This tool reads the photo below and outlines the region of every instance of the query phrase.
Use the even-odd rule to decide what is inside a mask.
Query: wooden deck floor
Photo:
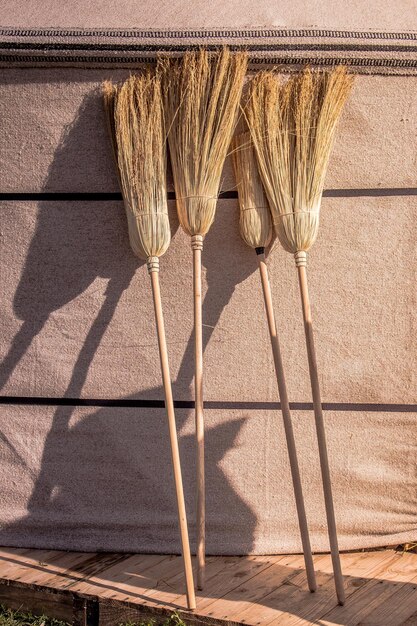
[[[139,621],[151,617],[161,622],[175,610],[189,624],[286,626],[316,624],[323,626],[417,626],[417,554],[396,552],[391,550],[342,554],[342,562],[347,598],[345,607],[336,606],[329,555],[316,555],[315,560],[319,589],[312,595],[307,589],[302,556],[213,557],[208,559],[206,589],[198,594],[196,612],[187,612],[183,587],[182,566],[180,557],[110,553],[82,553],[4,548],[0,550],[0,602],[14,608],[28,609],[82,624],[105,626],[130,621]]]

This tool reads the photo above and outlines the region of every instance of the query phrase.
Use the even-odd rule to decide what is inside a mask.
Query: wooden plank
[[[75,592],[87,595],[97,595],[104,598],[127,599],[135,600],[142,602],[146,593],[162,578],[170,573],[173,568],[176,574],[182,565],[180,557],[161,555],[136,555],[114,565],[83,581],[75,581],[68,588]]]
[[[143,588],[144,597],[140,601],[142,610],[146,611],[146,617],[148,617],[148,608],[151,612],[156,609],[170,607],[170,612],[174,609],[179,610],[186,610],[187,605],[185,594],[177,592],[184,589],[184,578],[180,559],[177,565],[180,565],[179,570],[177,566],[170,572],[165,566],[154,588]],[[234,573],[241,578],[242,574],[242,563],[247,561],[248,559],[244,557],[208,557],[206,564],[206,581],[204,595],[205,598],[215,585],[220,585],[224,594],[229,587],[230,582],[234,580]],[[138,590],[137,585],[134,590],[134,595],[129,594],[129,587],[126,588],[124,600],[136,604],[138,601],[136,596]],[[270,559],[272,557],[255,557],[263,561],[266,558]],[[238,566],[238,573],[232,570]],[[190,619],[187,611],[187,620]],[[112,595],[114,599],[118,595]],[[153,572],[149,570],[149,575]],[[201,614],[200,609],[197,613]],[[224,578],[226,575],[226,583]],[[141,574],[143,570],[141,567]]]
[[[88,586],[78,587],[79,591],[85,593],[97,593],[102,598],[109,598],[128,601],[132,603],[139,603],[144,607],[155,608],[170,607],[170,610],[186,610],[186,599],[183,593],[184,585],[182,566],[182,560],[178,557],[171,558],[146,571],[146,578],[142,581],[142,569],[132,573],[125,572],[114,572],[111,577],[113,582],[110,590],[98,591],[90,578]],[[233,587],[237,587],[260,571],[279,559],[285,557],[261,557],[223,557],[219,566],[213,558],[208,558],[208,577],[202,599],[198,597],[198,614],[203,615],[202,605],[214,603],[218,594],[223,595]],[[108,572],[102,572],[99,578],[109,578]]]
[[[401,624],[401,626],[415,626],[417,623],[417,610],[414,614],[409,617],[406,621]]]
[[[326,614],[322,617],[321,622],[323,626],[332,626],[334,622],[341,619],[344,626],[357,626],[365,622],[368,618],[378,607],[388,599],[392,599],[398,588],[398,582],[404,582],[413,581],[416,575],[416,555],[407,553],[403,554],[394,553],[394,558],[389,562],[388,566],[384,566],[377,575],[378,577],[371,580],[354,594],[351,601],[343,607],[337,607]],[[389,618],[393,617],[392,604]]]
[[[255,576],[267,570],[273,565],[286,557],[280,556],[251,556],[249,557],[240,557],[238,561],[225,568],[219,575],[210,581],[203,593],[203,597],[198,597],[198,610],[199,614],[213,616],[212,612],[212,608],[218,600],[240,586],[246,584]]]
[[[18,580],[30,584],[53,588],[65,588],[77,568],[82,571],[83,566],[95,560],[100,555],[93,553],[67,552],[56,551],[50,558],[43,558],[39,561],[35,561],[32,557],[22,561],[19,567],[10,576],[14,580]]]
[[[207,596],[202,602],[198,602],[198,613],[209,617],[219,619],[238,620],[238,616],[232,618],[230,614],[236,610],[236,615],[245,603],[251,605],[259,595],[265,595],[265,588],[269,586],[269,592],[272,585],[279,585],[290,576],[301,575],[303,558],[299,555],[288,556],[250,557],[251,562],[246,562],[246,558],[241,564],[239,568],[233,568],[230,573],[234,575],[230,577],[228,586],[222,588],[217,585],[213,591],[210,589],[203,595]]]
[[[298,589],[286,594],[283,589],[263,599],[263,603],[272,609],[279,610],[274,618],[273,612],[268,616],[265,610],[261,624],[270,625],[300,626],[312,623],[326,613],[338,605],[335,593],[330,554],[320,561],[318,575],[319,587],[316,593],[307,595]],[[341,555],[347,602],[350,602],[350,596],[367,583],[367,577],[379,572],[388,563],[395,558],[392,552],[386,556],[386,560],[382,560],[380,553],[349,553]]]
[[[3,562],[1,566],[0,577],[7,579],[11,579],[15,581],[22,580],[22,582],[29,582],[41,572],[44,572],[48,565],[48,563],[52,563],[55,558],[59,558],[66,553],[61,551],[49,550],[29,550],[21,554],[12,554],[7,557],[3,557],[4,561],[7,559],[7,563],[3,568]]]
[[[105,569],[101,574],[102,574],[109,578],[116,576],[124,569],[134,570],[136,569],[142,573],[147,571],[152,568],[160,568],[161,564],[174,557],[169,555],[147,554],[134,554],[129,556],[122,562],[116,563]],[[95,582],[95,577],[91,575],[92,582]]]
[[[10,558],[16,558],[16,557],[26,553],[30,552],[31,550],[27,548],[15,548],[1,547],[0,550],[0,568],[1,568],[3,560],[7,561],[9,557]]]
[[[95,575],[116,565],[118,565],[130,559],[134,555],[130,553],[119,553],[103,552],[90,559],[79,568],[74,568],[74,572],[82,574],[85,579],[87,579]]]
[[[244,557],[208,557],[206,564],[206,580],[204,590],[201,594],[203,602],[208,597],[212,597],[214,589],[220,589],[222,593],[226,593],[230,586],[236,583],[236,577],[238,577],[240,583],[242,578],[252,568],[247,569],[250,558]],[[184,588],[182,571],[171,577],[165,576],[155,588],[149,591],[147,598],[143,603],[144,606],[161,607],[167,604],[180,608],[186,608],[186,597],[184,593],[178,593],[178,590]],[[201,614],[201,606],[202,602],[197,591],[197,599],[199,607],[199,614]],[[263,562],[266,558],[270,559],[272,557],[256,557]],[[245,570],[242,570],[243,563]],[[260,564],[257,567],[259,570]]]
[[[238,606],[227,615],[231,620],[238,614],[240,619],[249,624],[255,624],[266,623],[282,615],[286,617],[291,618],[291,614],[288,610],[289,598],[293,598],[296,601],[301,600],[302,603],[308,603],[314,597],[321,593],[331,578],[327,572],[324,572],[320,565],[326,557],[321,556],[313,558],[316,572],[316,577],[318,588],[317,592],[313,594],[309,591],[304,570],[298,569],[284,579],[281,585],[275,585],[275,589],[270,584],[270,591],[258,596],[251,605],[244,603]]]
[[[306,580],[303,557],[300,555],[282,556],[268,568],[258,573],[244,584],[238,586],[211,605],[209,615],[226,620],[240,620],[241,614],[255,606],[255,617],[258,622],[259,607],[258,602],[266,595],[283,587],[286,594],[294,585],[306,587]]]
[[[30,553],[32,551],[25,548],[19,549],[5,548],[0,549],[0,578],[7,578],[9,572],[13,572],[20,563],[21,558]]]
[[[157,623],[164,621],[175,608],[188,625],[216,625],[309,626],[315,622],[325,626],[414,626],[417,622],[417,555],[384,551],[342,554],[348,604],[336,608],[329,555],[315,556],[319,591],[311,595],[307,589],[302,556],[210,557],[207,562],[207,582],[203,593],[198,599],[198,610],[192,614],[186,608],[181,557],[159,555],[139,555],[76,553],[53,551],[1,550],[0,555],[0,577],[4,570],[16,575],[20,580],[0,583],[0,600],[14,608],[24,607],[35,612],[40,612],[84,626],[97,624],[98,616],[94,596],[100,596],[100,626],[109,626],[117,623],[155,619]]]
[[[171,577],[166,570],[163,575],[159,580],[157,585],[147,593],[147,599],[142,602],[142,606],[163,607],[167,604],[181,608],[187,608],[187,603],[184,591],[184,575],[182,569],[178,572],[177,570]],[[217,577],[225,568],[238,562],[241,557],[209,557],[206,559],[205,582],[205,596],[207,593],[207,589],[210,588],[210,582]]]
[[[165,597],[164,606],[170,606],[172,610],[182,606],[186,607],[186,602],[182,605],[172,601],[182,594],[185,588],[185,582],[183,572],[183,562],[181,557],[176,556],[172,556],[155,566],[148,569],[143,576],[143,569],[137,572],[133,571],[124,575],[122,586],[117,579],[117,585],[112,587],[109,591],[105,590],[102,596],[117,599],[123,599],[135,602],[140,601],[141,606],[160,604],[162,603],[153,600],[153,595],[158,597],[160,588],[166,589],[170,588],[170,593]],[[174,578],[176,583],[176,588],[168,582]]]
[[[385,626],[402,626],[410,620],[415,620],[408,623],[416,626],[417,622],[417,578],[415,577],[406,583],[399,584],[396,591],[384,601],[380,603],[373,612],[360,622],[360,626],[381,626],[382,623]]]
[[[73,619],[73,601],[71,596],[42,589],[34,589],[25,584],[11,582],[10,584],[0,583],[0,602],[10,609],[17,610],[24,612],[31,612],[37,615],[47,615],[52,618],[59,619],[71,623]]]
[[[74,559],[73,563],[69,559],[60,561],[61,568],[56,570],[49,578],[42,579],[39,583],[48,586],[52,586],[56,588],[68,589],[74,584],[85,582],[90,576],[110,567],[110,566],[121,562],[130,556],[118,553],[101,553],[93,554],[89,553],[84,560]]]

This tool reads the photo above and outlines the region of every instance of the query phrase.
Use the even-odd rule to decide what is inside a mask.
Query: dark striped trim
[[[54,28],[36,29],[0,28],[0,36],[15,37],[45,37],[49,38],[62,37],[95,37],[157,39],[234,39],[257,38],[338,38],[343,39],[394,40],[417,41],[417,32],[354,31],[344,30],[316,29],[244,29],[174,30],[146,30],[124,29],[60,29]]]
[[[113,51],[138,52],[146,53],[153,52],[160,52],[181,53],[191,50],[198,50],[201,46],[197,44],[159,44],[155,45],[145,44],[93,43],[21,42],[0,42],[0,50],[15,50],[70,51],[92,51],[96,52]],[[389,45],[327,43],[311,44],[304,43],[300,44],[291,43],[273,44],[234,44],[229,46],[232,51],[246,50],[250,52],[301,51],[334,51],[341,52],[345,51],[362,52],[417,52],[417,46],[393,44]],[[204,46],[208,51],[216,51],[220,47],[217,43]]]
[[[281,66],[283,71],[290,71],[293,67],[308,65],[319,67],[329,67],[342,63],[354,69],[358,73],[369,73],[387,75],[414,75],[417,70],[417,47],[412,43],[417,41],[417,32],[370,32],[318,29],[239,29],[183,30],[85,29],[62,29],[55,28],[35,29],[1,28],[0,33],[0,65],[46,67],[50,66],[103,67],[120,67],[154,63],[159,52],[177,54],[203,46],[215,51],[220,45],[228,44],[232,50],[247,49],[250,57],[250,69],[274,65]]]
[[[340,64],[359,69],[366,69],[413,70],[417,70],[417,59],[375,58],[328,57],[272,57],[251,57],[250,66],[268,65],[285,66],[300,66],[329,67]],[[13,55],[5,54],[0,56],[0,64],[11,64],[38,65],[45,66],[50,64],[59,66],[64,65],[110,66],[137,65],[149,64],[155,62],[155,57],[131,56],[104,56],[44,55]]]
[[[298,66],[298,65],[309,66],[318,66],[329,67],[340,64],[355,68],[379,68],[413,70],[417,68],[417,59],[375,58],[355,57],[357,58],[337,56],[339,57],[268,57],[250,58],[250,65],[259,65]]]

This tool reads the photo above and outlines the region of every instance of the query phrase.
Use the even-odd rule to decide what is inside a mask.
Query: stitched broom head
[[[223,166],[233,133],[247,65],[247,53],[232,54],[226,47],[210,56],[204,49],[197,52],[188,52],[180,59],[160,57],[159,66],[163,76],[163,87],[169,147],[173,174],[179,220],[183,229],[192,237],[199,236],[200,244],[213,222]]]
[[[105,83],[103,88],[105,106],[117,164],[119,177],[127,216],[129,237],[132,250],[139,258],[148,260],[148,269],[157,269],[157,258],[167,250],[171,238],[167,204],[166,175],[166,150],[164,117],[160,76],[148,72],[138,76],[132,76],[119,88],[109,83]]]
[[[253,79],[245,111],[255,147],[259,169],[271,210],[275,231],[284,249],[294,254],[307,252],[315,242],[318,232],[320,207],[326,172],[335,134],[336,126],[352,86],[353,78],[342,65],[329,72],[307,69],[286,81],[275,72],[261,72]],[[305,258],[305,254],[301,254],[300,258]]]
[[[266,248],[270,242],[272,235],[272,224],[270,211],[259,174],[254,149],[250,133],[245,124],[240,123],[232,143],[232,156],[237,186],[240,211],[239,227],[242,238],[251,248]]]

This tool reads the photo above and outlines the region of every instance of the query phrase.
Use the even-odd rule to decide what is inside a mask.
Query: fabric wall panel
[[[0,138],[0,192],[18,193],[27,192],[118,192],[118,185],[105,123],[100,86],[105,79],[121,80],[130,73],[126,70],[61,68],[51,69],[22,69],[0,69],[0,110],[2,121],[2,132]],[[347,189],[413,187],[417,186],[417,172],[415,154],[417,135],[417,77],[404,78],[391,76],[358,76],[353,93],[342,119],[326,182],[327,189]],[[236,190],[236,184],[229,158],[225,168],[222,185],[222,190]]]
[[[50,0],[44,0],[41,7],[36,0],[5,0],[3,12],[3,25],[8,26],[31,28],[44,27],[47,15],[47,26],[63,28],[73,27],[90,28],[106,27],[110,24],[115,28],[179,29],[224,27],[229,28],[239,28],[253,26],[296,28],[320,28],[368,30],[411,30],[417,28],[415,14],[412,4],[406,0],[400,0],[394,7],[379,0],[372,0],[365,5],[359,0],[354,0],[348,6],[341,0],[337,0],[330,5],[316,0],[307,5],[301,0],[294,0],[277,6],[269,0],[261,0],[254,5],[246,1],[232,0],[226,4],[219,0],[208,3],[203,0],[196,0],[192,3],[185,3],[179,0],[160,0],[156,3],[152,0],[145,0],[139,5],[132,0],[124,0],[116,5],[108,0],[100,0],[93,8],[80,0],[76,0],[67,5],[57,5]]]
[[[195,6],[141,2],[141,16],[128,0],[114,10],[105,0],[91,12],[85,3],[56,8],[31,1],[6,3],[1,31],[0,72],[0,234],[0,384],[2,399],[0,406],[0,544],[21,547],[173,553],[179,549],[165,412],[160,408],[163,397],[150,287],[145,265],[134,258],[129,246],[122,201],[90,199],[89,193],[119,193],[99,90],[104,79],[122,80],[142,62],[131,59],[153,48],[227,42],[252,44],[254,68],[267,48],[264,64],[280,54],[290,71],[311,56],[313,65],[343,57],[361,72],[342,118],[327,176],[319,237],[309,257],[309,277],[340,544],[343,550],[396,544],[415,540],[416,331],[417,83],[413,23],[409,1],[391,8],[372,2],[366,6],[331,7],[294,2],[283,10],[267,1],[250,5]],[[255,254],[239,238],[236,185],[229,158],[223,171],[222,188],[231,199],[221,199],[203,251],[204,338],[208,553],[213,554],[284,553],[301,551],[284,437]],[[277,245],[268,260],[294,424],[314,551],[328,550],[298,288],[293,259]],[[179,227],[171,200],[172,244],[161,262],[161,286],[175,400],[183,403],[177,418],[192,544],[195,540],[195,456],[193,400],[192,274],[190,242]],[[67,31],[75,22],[78,28],[168,28],[172,31]],[[236,30],[211,32],[219,22]],[[39,32],[46,13],[51,31]],[[235,31],[252,23],[253,33]],[[366,27],[369,32],[346,32]]]
[[[166,421],[163,409],[2,406],[0,410],[2,441],[2,471],[0,477],[2,499],[0,540],[3,545],[36,548],[171,553],[180,551]],[[207,490],[207,549],[210,554],[284,553],[301,551],[283,429],[279,411],[206,410]],[[416,458],[408,443],[414,437],[416,414],[389,413],[325,412],[341,550],[357,549],[412,540],[416,534],[414,469]],[[300,453],[300,462],[313,550],[324,551],[328,549],[313,413],[303,411],[294,413],[295,434]],[[192,411],[176,410],[192,546],[195,540],[194,479],[195,448]]]
[[[2,394],[16,396],[115,398],[163,398],[149,279],[145,265],[135,260],[128,243],[122,202],[48,202],[2,203],[1,292],[1,314]],[[416,371],[410,364],[416,359],[415,331],[416,233],[414,227],[416,198],[392,198],[325,198],[323,204],[320,236],[310,255],[309,273],[323,396],[325,402],[384,403],[415,403]],[[277,393],[255,253],[243,244],[238,233],[238,211],[236,201],[219,201],[216,219],[206,241],[203,255],[204,277],[205,398],[211,401],[276,401]],[[192,322],[192,272],[189,240],[178,226],[171,201],[173,241],[161,264],[161,285],[175,397],[180,400],[192,399],[193,373]],[[311,401],[296,273],[292,258],[277,245],[268,260],[291,401]]]

